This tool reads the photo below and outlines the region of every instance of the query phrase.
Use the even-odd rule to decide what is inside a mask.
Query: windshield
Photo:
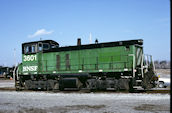
[[[28,44],[30,45],[25,45],[24,48],[24,53],[27,54],[32,53],[36,53],[37,51],[36,46],[38,45],[34,44]]]

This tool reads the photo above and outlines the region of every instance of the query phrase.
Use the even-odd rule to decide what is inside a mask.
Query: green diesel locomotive
[[[18,65],[15,69],[15,82],[16,90],[24,90],[22,89],[31,90],[41,89],[44,90],[78,90],[82,89],[97,90],[132,90],[136,88],[142,88],[147,89],[155,87],[155,83],[157,79],[155,73],[154,66],[151,55],[146,55],[146,58],[143,52],[143,39],[112,42],[102,43],[95,42],[95,44],[82,45],[79,38],[76,46],[60,47],[58,43],[52,40],[44,40],[26,43],[22,43],[22,63]]]

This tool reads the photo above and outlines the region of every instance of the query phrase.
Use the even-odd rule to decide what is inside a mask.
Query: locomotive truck
[[[78,39],[78,43],[74,46],[70,46],[60,47],[58,43],[52,40],[43,40],[25,43],[22,44],[22,62],[15,69],[15,84],[16,90],[40,90],[59,90],[57,91],[66,90],[79,90],[83,89],[94,90],[131,90],[140,88],[149,89],[155,87],[157,79],[155,72],[153,61],[151,55],[144,55],[143,50],[143,39],[130,40],[111,42],[100,43],[99,44],[97,40],[94,44],[89,44],[81,45],[81,39]]]

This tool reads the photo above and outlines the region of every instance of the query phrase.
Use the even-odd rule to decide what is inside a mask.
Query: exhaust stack
[[[80,46],[81,44],[81,39],[79,37],[77,40],[77,46]]]

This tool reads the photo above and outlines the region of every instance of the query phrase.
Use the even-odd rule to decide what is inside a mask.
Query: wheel
[[[159,82],[158,87],[160,88],[164,88],[164,82],[160,81],[162,82]]]

